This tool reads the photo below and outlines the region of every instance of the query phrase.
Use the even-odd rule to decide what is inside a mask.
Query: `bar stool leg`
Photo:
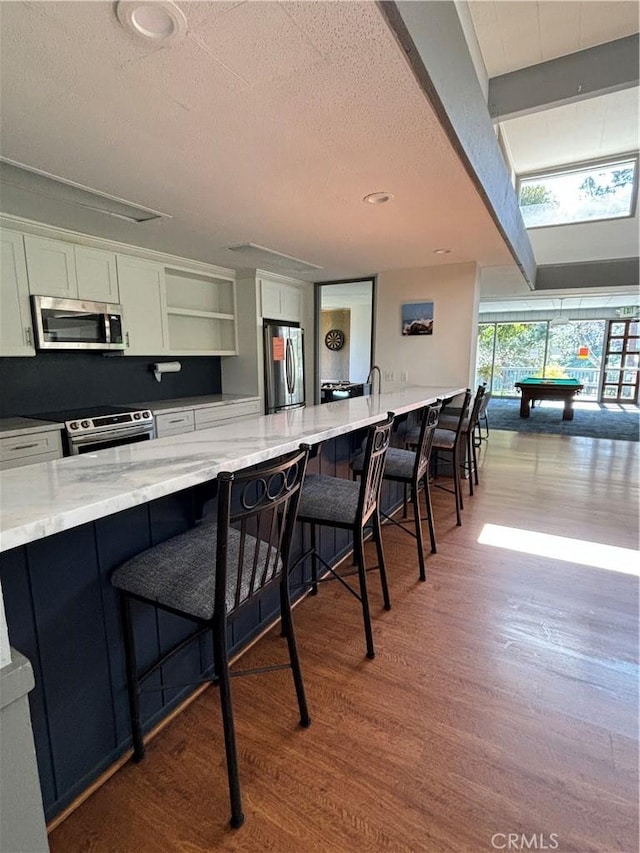
[[[215,670],[219,686],[224,735],[231,810],[230,824],[232,828],[238,828],[245,822],[242,807],[237,758],[229,668],[228,661],[226,631],[226,619],[217,619],[213,627],[213,646]]]
[[[477,452],[477,448],[474,442],[472,449],[473,455],[474,478],[475,484],[479,485],[478,471]]]
[[[475,466],[474,462],[475,458],[475,453],[473,450],[473,445],[471,431],[468,431],[466,436],[467,454],[467,461],[469,481],[469,492],[470,496],[474,496],[474,488]]]
[[[421,581],[426,581],[425,563],[424,554],[424,547],[419,497],[419,491],[416,484],[412,482],[411,487],[412,500],[414,505],[414,519],[418,553],[419,571],[419,576]]]
[[[430,492],[429,477],[428,471],[426,471],[423,480],[427,517],[429,529],[431,545],[431,553],[433,554],[437,553],[433,516]]]
[[[133,630],[129,598],[121,593],[119,597],[121,605],[127,680],[128,695],[133,745],[134,755],[134,760],[138,762],[144,758],[145,753],[140,714],[140,691],[137,676],[137,666],[135,648],[135,642]]]
[[[280,587],[280,594],[281,616],[283,628],[283,632],[286,637],[296,693],[300,712],[300,725],[306,728],[311,724],[306,698],[293,625],[288,585],[283,578]]]
[[[461,526],[462,523],[461,518],[461,509],[463,509],[463,502],[460,485],[459,456],[459,449],[454,454],[454,490],[456,506],[456,510],[457,526]]]
[[[312,554],[311,573],[312,581],[311,594],[316,595],[318,594],[318,586],[317,582],[318,578],[317,540],[316,529],[316,525],[312,523],[310,526],[310,539]]]
[[[382,542],[381,519],[377,509],[372,518],[373,528],[373,535],[376,546],[379,570],[385,610],[391,610],[391,605],[389,591],[386,572]]]
[[[364,558],[363,530],[354,533],[354,546],[357,556],[358,571],[360,586],[360,593],[366,641],[366,656],[371,659],[375,657],[368,596],[366,574],[366,568]]]

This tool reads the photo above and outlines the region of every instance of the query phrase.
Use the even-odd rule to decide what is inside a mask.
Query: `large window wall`
[[[585,386],[580,399],[587,400],[597,400],[599,395],[603,349],[606,326],[605,320],[569,321],[556,326],[551,321],[483,323],[479,324],[476,375],[476,384],[485,382],[494,396],[511,397],[517,396],[516,382],[528,376],[556,378],[575,377]]]

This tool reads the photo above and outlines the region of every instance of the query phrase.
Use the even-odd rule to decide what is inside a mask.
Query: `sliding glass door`
[[[606,324],[605,320],[567,321],[556,325],[549,321],[529,322],[492,323],[480,324],[478,335],[476,379],[477,385],[485,381],[494,396],[513,397],[518,395],[514,383],[528,376],[555,378],[574,377],[584,385],[581,400],[598,400],[601,380],[603,349]]]

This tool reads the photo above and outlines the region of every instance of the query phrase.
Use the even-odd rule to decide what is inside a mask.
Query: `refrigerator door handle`
[[[289,393],[293,395],[295,388],[295,372],[293,363],[292,342],[288,337],[286,343],[286,370],[287,388]]]

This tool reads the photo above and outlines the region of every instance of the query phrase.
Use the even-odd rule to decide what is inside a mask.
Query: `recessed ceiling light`
[[[449,248],[440,248],[432,251],[435,254],[443,255],[451,253],[451,249]]]
[[[187,20],[182,10],[169,0],[152,0],[152,2],[140,2],[140,0],[120,0],[116,7],[116,13],[119,21],[123,27],[137,36],[166,45],[174,44],[183,39],[187,31]]]
[[[376,192],[366,195],[363,199],[363,201],[372,204],[382,204],[391,201],[396,197],[392,193],[384,192]]]

